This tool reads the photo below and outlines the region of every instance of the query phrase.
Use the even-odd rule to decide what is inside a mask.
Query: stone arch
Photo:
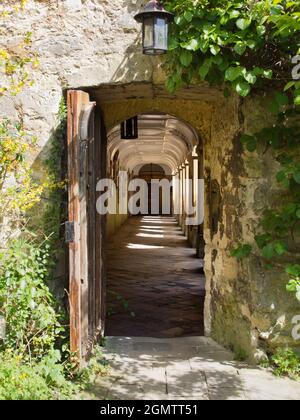
[[[156,85],[151,82],[135,82],[126,84],[108,84],[86,89],[102,110],[104,122],[108,131],[130,117],[151,111],[171,115],[193,127],[199,138],[197,153],[201,162],[198,169],[205,180],[205,217],[201,237],[205,245],[204,268],[206,279],[206,295],[204,315],[205,333],[214,336],[218,341],[233,347],[243,345],[249,353],[256,344],[249,341],[250,319],[245,320],[240,318],[241,306],[239,300],[231,307],[233,285],[239,276],[246,277],[245,272],[230,255],[229,250],[237,240],[241,240],[241,215],[245,214],[243,221],[248,220],[248,214],[244,213],[246,197],[241,197],[240,191],[237,187],[240,183],[240,176],[244,175],[239,138],[243,125],[243,120],[246,116],[240,100],[235,95],[225,99],[222,91],[204,86],[184,88],[174,95],[168,95],[163,85]],[[220,195],[222,202],[213,221],[211,217],[210,198],[211,184],[214,179],[220,186]],[[179,170],[186,174],[192,166],[193,155],[190,160],[185,159]],[[232,332],[238,328],[243,331],[242,336],[237,338]],[[211,237],[212,222],[217,233]],[[242,237],[246,238],[248,234],[245,227]],[[235,296],[238,300],[241,296],[236,292]],[[234,310],[234,327],[232,322]]]

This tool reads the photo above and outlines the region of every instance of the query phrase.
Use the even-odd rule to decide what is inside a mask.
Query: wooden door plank
[[[85,110],[89,105],[89,95],[82,92],[80,96],[81,100],[81,115],[79,120],[80,130],[80,154],[79,156],[80,164],[80,243],[81,254],[80,255],[81,277],[81,338],[82,358],[85,359],[89,352],[90,347],[89,336],[89,260],[88,237],[89,222],[88,213],[89,198],[88,189],[88,160],[89,138],[82,138],[82,127],[81,125]]]
[[[89,201],[89,207],[88,211],[90,224],[89,225],[89,327],[90,339],[94,342],[96,339],[96,333],[95,335],[96,325],[95,300],[96,300],[95,291],[95,239],[96,235],[97,235],[95,222],[96,214],[96,204],[95,199],[96,195],[95,174],[95,166],[97,161],[97,157],[95,154],[95,118],[93,112],[93,119],[90,128],[89,150],[88,159]]]
[[[79,169],[78,124],[79,112],[78,95],[76,91],[69,91],[67,96],[68,116],[68,134],[67,138],[68,144],[68,169],[69,191],[68,209],[69,213],[69,221],[74,223],[74,228],[78,234],[78,225],[80,221],[79,186]],[[81,314],[80,279],[80,243],[75,233],[75,240],[69,244],[69,295],[70,317],[70,349],[72,353],[76,353],[78,358],[81,359]]]
[[[102,272],[103,263],[102,246],[103,242],[102,238],[103,234],[102,219],[105,216],[101,216],[96,210],[96,214],[95,221],[96,223],[95,228],[96,232],[95,241],[95,303],[96,325],[96,332],[98,335],[102,333],[104,328],[102,321],[102,295],[104,292],[103,284],[104,280],[104,276]],[[103,177],[101,171],[102,166],[101,145],[105,140],[102,135],[101,129],[102,125],[102,116],[99,109],[97,109],[96,112],[97,117],[95,127],[95,156],[97,157],[95,163],[95,186]],[[95,197],[95,203],[97,198],[97,194]]]
[[[99,328],[101,328],[101,332],[104,333],[105,326],[106,312],[106,245],[107,241],[106,230],[106,216],[100,215],[97,220],[97,223],[99,223],[99,232],[100,230],[99,242],[97,246],[98,251],[97,251],[100,256],[98,267],[100,271],[99,279],[100,283],[99,293],[98,298],[98,311],[100,319],[99,320]],[[107,135],[103,116],[101,111],[99,108],[99,129],[100,141],[98,144],[98,153],[100,157],[100,164],[97,169],[97,177],[101,178],[105,178],[108,176],[107,171]]]

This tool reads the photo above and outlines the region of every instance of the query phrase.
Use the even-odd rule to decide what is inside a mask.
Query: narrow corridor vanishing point
[[[108,265],[107,269],[108,277],[107,302],[108,316],[106,326],[106,336],[132,336],[164,338],[186,336],[199,336],[204,335],[203,311],[205,294],[205,279],[203,271],[203,262],[195,257],[195,250],[191,248],[176,221],[173,217],[146,216],[142,217],[131,217],[113,237],[109,239],[107,254]]]

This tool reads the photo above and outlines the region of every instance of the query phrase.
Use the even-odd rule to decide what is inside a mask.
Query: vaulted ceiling
[[[184,162],[188,154],[192,153],[195,147],[198,143],[198,138],[196,133],[191,127],[170,115],[154,113],[152,114],[146,114],[138,116],[138,129],[139,137],[135,140],[122,140],[120,126],[113,128],[108,134],[108,162],[110,163],[118,152],[119,163],[120,169],[125,170],[133,171],[137,173],[142,166],[150,163],[162,165],[168,173],[173,173]]]

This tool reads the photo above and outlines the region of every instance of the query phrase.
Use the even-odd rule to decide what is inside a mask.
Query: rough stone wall
[[[276,172],[278,168],[271,151],[267,153],[249,153],[244,151],[239,140],[240,134],[244,132],[251,134],[273,124],[275,118],[267,112],[270,98],[259,98],[243,100],[235,97],[231,101],[227,100],[216,108],[212,120],[210,143],[204,149],[206,158],[205,162],[207,179],[216,181],[220,189],[218,230],[214,235],[211,228],[205,230],[206,250],[206,272],[209,297],[206,303],[209,307],[207,311],[211,317],[211,334],[220,342],[232,348],[239,357],[257,360],[264,358],[266,352],[273,351],[275,347],[284,346],[299,347],[299,343],[292,338],[293,325],[292,320],[300,311],[299,303],[294,296],[287,293],[285,288],[287,280],[283,270],[277,267],[271,270],[266,270],[265,263],[255,248],[252,256],[240,263],[230,257],[230,249],[238,243],[254,243],[254,237],[258,232],[258,225],[264,209],[274,203],[274,199],[283,198],[276,182]],[[294,264],[299,258],[299,249],[289,258]],[[210,212],[215,211],[210,205]]]
[[[253,241],[254,228],[258,222],[263,203],[267,203],[275,186],[269,187],[276,166],[268,153],[260,160],[242,151],[238,136],[244,130],[254,132],[271,121],[265,114],[265,105],[262,99],[242,101],[234,96],[225,100],[221,95],[213,102],[215,92],[211,91],[211,101],[192,99],[168,98],[165,91],[164,97],[141,98],[124,101],[107,102],[103,100],[102,106],[108,130],[127,117],[143,112],[156,110],[172,114],[191,124],[198,132],[204,145],[206,188],[206,217],[204,230],[206,246],[205,269],[207,280],[207,296],[205,312],[206,331],[219,341],[232,348],[241,356],[253,356],[257,348],[267,348],[284,343],[295,344],[291,339],[291,318],[300,311],[295,298],[285,293],[285,280],[279,272],[265,271],[261,259],[255,256],[241,263],[230,257],[230,248],[238,241]],[[142,55],[140,47],[140,28],[132,18],[143,2],[138,0],[67,0],[36,1],[30,0],[24,19],[5,20],[7,37],[0,42],[14,49],[20,34],[30,30],[33,35],[33,48],[40,56],[40,68],[34,73],[35,85],[14,99],[0,99],[0,115],[12,118],[22,117],[26,130],[34,132],[40,142],[37,153],[32,159],[41,160],[48,152],[52,133],[57,123],[57,114],[63,91],[68,88],[89,87],[107,84],[126,84],[141,82],[147,85],[163,83],[163,75],[157,60]]]
[[[6,32],[6,37],[0,40],[0,44],[7,46],[13,50],[17,47],[21,35],[27,32],[32,32],[32,49],[37,52],[40,60],[39,69],[32,73],[35,83],[33,87],[12,100],[1,99],[0,114],[9,115],[13,117],[22,116],[26,129],[32,130],[38,135],[41,148],[45,147],[55,124],[63,89],[112,83],[145,80],[150,81],[152,77],[151,59],[140,54],[140,46],[137,42],[140,38],[140,27],[133,18],[136,11],[142,4],[142,0],[29,0],[25,12],[12,20],[6,18],[2,24]]]

